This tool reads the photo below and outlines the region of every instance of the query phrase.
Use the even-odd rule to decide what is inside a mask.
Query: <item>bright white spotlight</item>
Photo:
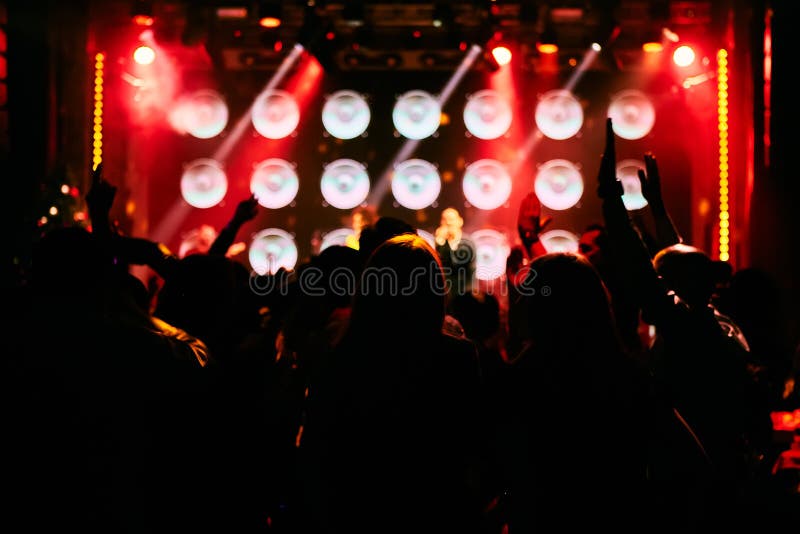
[[[350,236],[355,236],[353,229],[345,227],[330,231],[324,234],[320,246],[319,251],[321,252],[331,246],[346,246],[347,240]]]
[[[288,271],[294,269],[299,255],[293,237],[283,230],[276,228],[267,228],[257,233],[250,243],[248,255],[251,266],[258,275],[275,274],[281,267]]]
[[[465,197],[471,205],[483,210],[491,210],[502,206],[509,198],[512,187],[512,180],[505,166],[496,160],[490,159],[480,159],[467,166],[463,179],[462,186]]]
[[[675,64],[680,67],[687,67],[694,63],[696,55],[692,47],[687,45],[681,45],[676,48],[673,53],[672,59]]]
[[[408,139],[424,139],[434,134],[440,124],[441,116],[441,110],[438,101],[430,94],[421,90],[413,90],[405,93],[398,98],[393,108],[392,117],[394,126],[399,133]]]
[[[647,200],[643,196],[641,188],[641,183],[638,177],[638,169],[646,170],[644,162],[633,159],[627,159],[618,163],[616,170],[617,176],[623,187],[623,192],[622,199],[626,209],[630,211],[644,208],[647,204]]]
[[[133,55],[134,61],[138,64],[143,66],[152,64],[154,62],[156,55],[154,50],[149,46],[145,45],[141,45],[135,49]]]
[[[434,165],[427,161],[420,159],[411,159],[400,163],[395,168],[392,179],[392,190],[395,200],[404,207],[416,210],[428,207],[437,199],[441,190],[441,181],[438,171]]]
[[[512,57],[512,53],[507,47],[501,46],[497,46],[492,49],[491,53],[498,65],[502,66],[506,65],[511,62]]]
[[[197,208],[209,208],[218,204],[224,197],[227,191],[228,184],[226,175],[220,163],[213,159],[201,158],[191,162],[186,166],[181,178],[180,186],[183,199],[190,205]]]
[[[495,280],[504,274],[506,270],[506,261],[510,252],[510,246],[507,238],[505,234],[496,230],[490,229],[482,229],[471,233],[468,237],[472,240],[475,246],[476,254],[475,270],[477,279],[487,281]]]
[[[300,111],[297,103],[290,93],[282,90],[273,89],[264,92],[257,98],[252,107],[251,119],[254,127],[259,134],[270,139],[282,139],[291,134],[298,127],[300,116]]]
[[[622,138],[632,140],[643,138],[652,130],[655,122],[655,109],[651,101],[643,92],[636,90],[626,90],[613,95],[608,110],[608,117],[612,118],[614,133]]]
[[[321,181],[321,192],[327,203],[338,209],[351,209],[364,202],[369,192],[370,186],[369,176],[364,165],[352,159],[338,159],[325,166]]]
[[[212,138],[220,134],[226,126],[229,116],[228,108],[222,97],[216,92],[212,90],[200,90],[179,98],[174,108],[169,115],[171,126],[181,133],[187,133],[197,138],[204,139]]]
[[[364,133],[369,125],[371,117],[369,106],[364,97],[354,91],[342,90],[334,93],[327,99],[322,111],[322,122],[327,132],[335,138],[346,140],[354,138]]]
[[[579,237],[573,233],[565,230],[555,229],[542,233],[539,237],[540,242],[547,253],[570,252],[575,253],[579,253]]]
[[[486,140],[499,138],[509,130],[512,122],[512,110],[507,101],[495,90],[488,89],[479,91],[469,96],[463,112],[464,123],[467,129],[473,136]]]
[[[293,165],[287,161],[279,158],[270,158],[256,165],[251,176],[250,189],[255,195],[260,205],[267,208],[276,209],[281,208],[291,203],[296,196],[299,189],[299,181]]]
[[[584,115],[582,105],[569,90],[558,89],[549,91],[542,95],[537,104],[535,112],[535,123],[542,134],[551,139],[558,140],[568,139],[578,133],[583,124]]]
[[[560,159],[553,159],[541,165],[534,180],[534,190],[542,205],[553,210],[563,210],[573,207],[581,199],[584,188],[582,175],[577,166],[568,160]]]

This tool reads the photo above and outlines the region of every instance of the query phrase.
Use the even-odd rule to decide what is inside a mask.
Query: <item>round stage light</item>
[[[565,210],[574,206],[581,199],[584,188],[583,178],[577,166],[568,160],[560,159],[555,159],[542,164],[539,168],[534,181],[534,190],[541,204],[552,210]]]
[[[321,181],[321,192],[326,202],[333,207],[341,209],[351,209],[364,202],[369,192],[370,184],[368,174],[364,165],[352,159],[338,159],[325,166]]]
[[[539,239],[543,247],[547,253],[570,252],[575,253],[579,253],[579,237],[573,233],[565,230],[553,229],[540,234]]]
[[[608,117],[612,118],[613,128],[615,134],[624,139],[633,140],[643,138],[652,130],[655,122],[655,109],[649,98],[639,90],[626,90],[613,95],[608,110]]]
[[[200,90],[193,93],[180,97],[169,117],[171,125],[180,133],[187,133],[197,138],[204,139],[212,138],[220,134],[227,125],[229,114],[228,108],[223,98],[216,92],[212,90]]]
[[[466,128],[473,136],[487,140],[499,138],[509,130],[512,122],[512,110],[507,101],[496,90],[486,89],[469,96],[463,112],[463,117]]]
[[[472,232],[468,237],[474,242],[476,254],[475,269],[475,275],[478,280],[490,281],[498,278],[504,274],[506,270],[506,261],[510,252],[510,246],[507,238],[505,234],[496,230],[490,229],[483,229]]]
[[[398,97],[393,109],[392,118],[395,129],[403,136],[410,139],[424,139],[434,134],[440,124],[441,110],[438,101],[430,94],[421,90],[411,90]]]
[[[226,175],[220,163],[212,159],[202,158],[193,161],[186,166],[181,178],[180,186],[183,199],[192,206],[198,208],[209,208],[218,204],[224,197],[227,191],[228,184]]]
[[[465,197],[471,205],[483,210],[491,210],[502,206],[509,198],[512,187],[512,181],[505,166],[496,160],[490,159],[480,159],[468,165],[463,178],[462,186]]]
[[[569,90],[551,90],[541,96],[535,110],[535,123],[542,134],[551,139],[558,140],[568,139],[578,133],[582,126],[584,117],[582,105]]]
[[[281,267],[288,271],[294,269],[299,255],[293,237],[283,230],[276,228],[267,228],[257,233],[253,238],[249,247],[248,257],[252,268],[258,275],[275,274]]]
[[[432,248],[436,248],[435,238],[433,234],[427,231],[421,229],[417,229],[416,233],[426,241]]]
[[[617,176],[623,187],[623,192],[622,199],[626,209],[630,211],[644,208],[647,204],[647,200],[643,196],[641,188],[641,183],[638,177],[638,169],[646,170],[644,162],[633,159],[627,159],[618,163],[616,170]]]
[[[340,90],[329,96],[322,110],[322,122],[327,132],[335,138],[346,140],[354,138],[364,133],[369,125],[371,117],[369,106],[364,97],[354,91],[346,90]]]
[[[155,51],[149,46],[145,45],[141,45],[135,49],[133,55],[134,61],[138,64],[143,66],[152,64],[154,62],[156,55]]]
[[[345,227],[326,232],[322,238],[319,250],[321,252],[331,246],[346,246],[348,238],[351,236],[355,236],[353,229]]]
[[[688,45],[681,45],[676,48],[673,53],[673,61],[677,66],[682,67],[687,67],[693,64],[695,60],[696,56],[694,49]]]
[[[410,159],[400,163],[395,167],[391,184],[393,194],[396,201],[405,208],[416,210],[428,207],[437,199],[441,190],[441,181],[437,168],[427,161],[420,159]]]
[[[259,134],[270,139],[282,139],[291,134],[298,127],[300,116],[300,111],[297,103],[290,93],[282,90],[268,90],[259,95],[252,107],[251,118],[254,127]]]
[[[256,165],[251,176],[250,185],[251,192],[255,194],[259,204],[265,208],[276,209],[284,207],[293,201],[299,189],[299,181],[293,165],[287,161],[277,158],[270,158]]]

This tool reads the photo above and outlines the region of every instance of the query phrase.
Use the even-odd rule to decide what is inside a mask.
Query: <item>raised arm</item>
[[[655,156],[649,152],[644,155],[645,170],[639,170],[638,175],[641,185],[642,194],[647,201],[654,218],[655,224],[657,246],[658,250],[683,242],[664,203],[661,188],[661,179]]]
[[[242,225],[251,220],[258,214],[258,201],[253,193],[249,197],[239,202],[232,218],[219,233],[210,248],[207,254],[222,256],[226,255],[228,251],[235,241],[236,236]]]

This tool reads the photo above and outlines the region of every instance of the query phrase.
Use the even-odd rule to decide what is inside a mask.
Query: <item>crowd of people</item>
[[[538,238],[546,224],[533,191],[522,200],[517,223],[520,242],[510,252],[504,277],[507,301],[474,283],[474,251],[457,210],[446,209],[432,245],[404,220],[364,215],[355,242],[327,247],[292,270],[258,275],[227,254],[242,226],[257,215],[256,198],[243,199],[227,224],[202,251],[177,255],[152,240],[118,234],[109,216],[116,190],[96,168],[87,202],[92,227],[55,228],[38,241],[30,271],[8,298],[11,313],[5,322],[5,433],[8,532],[159,533],[395,533],[522,534],[587,529],[626,532],[698,533],[728,529],[786,532],[797,519],[800,478],[775,477],[774,464],[788,444],[776,442],[771,413],[800,409],[798,349],[780,331],[780,295],[768,274],[749,267],[735,271],[682,240],[663,201],[656,157],[647,153],[639,178],[656,226],[652,236],[635,223],[622,201],[610,118],[596,185],[603,217],[582,235],[578,253],[547,253]],[[151,286],[130,273],[132,266],[148,266],[160,282]]]

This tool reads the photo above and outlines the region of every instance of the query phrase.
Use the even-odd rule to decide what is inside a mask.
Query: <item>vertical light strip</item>
[[[719,229],[718,238],[719,260],[728,261],[730,257],[730,231],[731,227],[730,210],[729,181],[729,87],[728,54],[724,48],[717,52],[717,65],[718,123],[719,183]]]
[[[94,74],[94,96],[93,119],[93,139],[92,143],[93,149],[93,168],[96,168],[102,161],[102,155],[103,103],[104,66],[105,54],[101,52],[95,55]]]

